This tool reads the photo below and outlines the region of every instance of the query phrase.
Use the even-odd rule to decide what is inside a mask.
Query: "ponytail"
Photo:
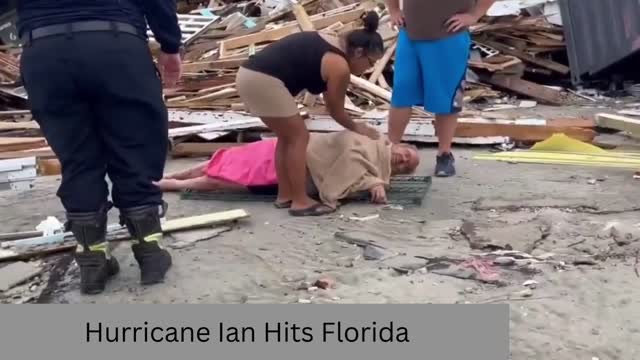
[[[355,49],[362,48],[367,53],[380,53],[384,52],[384,43],[382,38],[378,32],[377,33],[380,17],[375,11],[370,11],[363,16],[363,28],[351,31],[346,37],[347,50],[351,55]]]

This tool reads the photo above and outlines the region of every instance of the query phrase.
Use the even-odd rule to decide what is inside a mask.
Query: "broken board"
[[[618,115],[601,113],[596,115],[596,121],[597,125],[604,128],[608,128],[627,132],[634,138],[640,139],[640,119],[636,119]]]

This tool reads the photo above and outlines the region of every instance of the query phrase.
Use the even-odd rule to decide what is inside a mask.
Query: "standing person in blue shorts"
[[[457,123],[458,115],[462,109],[462,85],[465,77],[471,42],[468,27],[476,23],[488,10],[496,0],[405,0],[401,9],[399,0],[386,0],[394,24],[401,28],[397,44],[393,90],[389,120],[389,139],[395,143],[400,142],[410,118],[412,106],[423,105],[426,111],[436,114],[435,127],[439,142],[435,172],[435,176],[446,177],[455,175],[454,158],[451,152],[451,147]]]

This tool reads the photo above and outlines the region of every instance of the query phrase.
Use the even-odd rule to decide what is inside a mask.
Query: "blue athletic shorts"
[[[442,115],[458,113],[462,110],[462,85],[465,78],[470,50],[471,40],[469,32],[465,32],[435,41],[419,41],[411,40],[404,29],[399,32],[394,69],[393,91],[391,105],[396,108],[403,108],[415,106],[423,106],[426,111]]]

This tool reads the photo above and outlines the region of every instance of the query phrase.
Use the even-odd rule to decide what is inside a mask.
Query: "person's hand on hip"
[[[453,33],[470,27],[475,24],[479,21],[479,17],[473,14],[469,13],[460,13],[462,14],[457,14],[451,17],[445,24],[449,32]]]
[[[404,15],[403,14],[401,10],[390,10],[391,23],[395,26],[399,28],[404,27],[405,23]]]

